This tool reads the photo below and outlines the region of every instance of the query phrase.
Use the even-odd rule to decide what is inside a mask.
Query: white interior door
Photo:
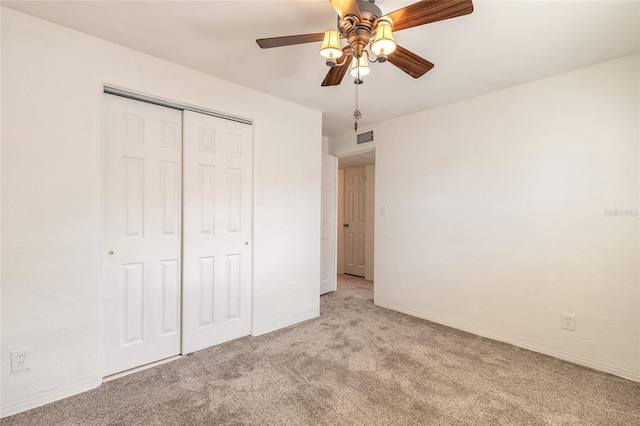
[[[184,234],[183,257],[184,261],[183,284],[183,334],[182,353],[186,354],[250,334],[251,330],[252,236],[252,126],[192,112],[184,111]]]
[[[336,246],[336,202],[337,160],[335,156],[323,154],[322,160],[321,221],[321,264],[320,295],[336,290],[337,269]]]
[[[345,240],[345,253],[344,272],[348,274],[365,277],[365,243],[366,221],[366,168],[363,166],[359,167],[345,168],[345,219],[344,224]]]
[[[104,99],[103,233],[104,341],[104,376],[180,354],[181,188],[181,111],[105,94]]]

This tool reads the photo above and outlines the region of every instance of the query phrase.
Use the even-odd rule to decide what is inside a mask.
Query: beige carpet
[[[372,302],[372,284],[361,279],[340,277],[340,291],[321,297],[321,317],[262,337],[240,339],[161,366],[106,383],[98,389],[2,420],[2,425],[261,425],[461,425],[640,425],[640,384],[374,306]]]

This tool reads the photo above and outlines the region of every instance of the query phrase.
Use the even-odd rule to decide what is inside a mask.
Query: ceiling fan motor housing
[[[370,41],[372,32],[376,21],[382,14],[380,8],[374,4],[374,0],[358,0],[357,4],[360,11],[361,19],[349,15],[342,18],[338,18],[338,30],[342,37],[346,38],[353,49],[355,57],[360,57],[365,48]]]

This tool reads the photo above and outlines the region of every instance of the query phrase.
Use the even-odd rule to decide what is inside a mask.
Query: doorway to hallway
[[[375,150],[373,150],[338,158],[338,216],[337,232],[338,236],[337,251],[338,262],[337,269],[339,274],[347,274],[361,277],[370,281],[374,281],[374,239],[375,217]]]

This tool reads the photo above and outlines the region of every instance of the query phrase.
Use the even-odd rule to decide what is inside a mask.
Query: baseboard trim
[[[44,405],[97,388],[102,384],[102,378],[97,378],[78,383],[73,384],[34,396],[26,398],[0,406],[0,418],[6,417]]]
[[[495,340],[554,357],[611,374],[640,383],[640,373],[620,366],[604,362],[591,358],[578,355],[504,334],[465,324],[454,322],[444,319],[424,314],[378,298],[374,298],[375,305],[450,327]]]
[[[273,331],[293,325],[319,316],[319,309],[316,309],[294,316],[272,323],[258,327],[254,328],[252,334],[254,337],[269,333]]]

